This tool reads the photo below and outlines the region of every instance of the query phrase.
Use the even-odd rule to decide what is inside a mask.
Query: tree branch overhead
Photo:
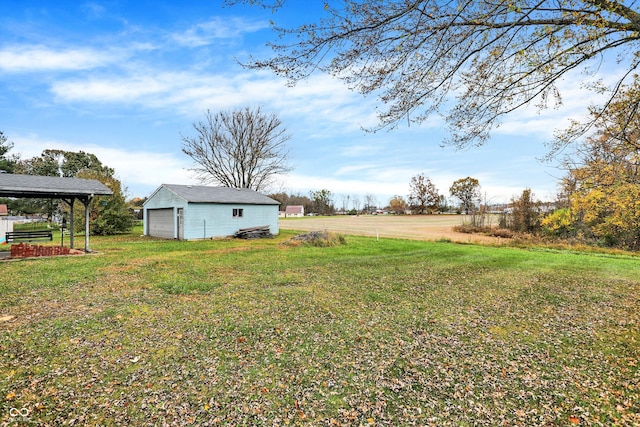
[[[405,121],[420,123],[435,113],[444,116],[450,128],[449,143],[457,147],[482,144],[510,112],[531,104],[546,108],[548,101],[562,102],[558,85],[570,72],[580,69],[595,76],[602,61],[612,61],[616,54],[621,78],[610,87],[612,98],[616,88],[634,79],[639,58],[640,18],[636,1],[592,0],[533,1],[415,0],[325,0],[323,18],[296,28],[273,27],[279,37],[271,45],[275,55],[266,59],[255,58],[246,66],[261,69],[268,69],[288,79],[291,85],[317,71],[330,74],[344,81],[351,89],[378,97],[380,101],[379,122],[373,130],[392,128]],[[230,4],[256,4],[276,10],[286,6],[286,0],[272,2],[256,0],[226,0]]]

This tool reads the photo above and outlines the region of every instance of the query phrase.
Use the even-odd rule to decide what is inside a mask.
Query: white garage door
[[[149,236],[164,238],[173,239],[175,235],[174,230],[174,211],[171,207],[167,209],[150,209],[147,211],[148,231]]]

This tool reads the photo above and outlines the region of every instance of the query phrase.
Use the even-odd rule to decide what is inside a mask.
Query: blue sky
[[[222,0],[144,1],[57,1],[4,0],[0,2],[0,128],[15,146],[12,152],[27,158],[38,155],[46,148],[95,153],[103,163],[114,169],[131,197],[148,195],[162,183],[180,184],[197,183],[189,169],[192,160],[181,152],[181,135],[192,135],[192,124],[202,118],[207,108],[213,112],[249,106],[261,106],[264,112],[277,114],[292,135],[290,161],[294,169],[274,190],[307,195],[309,191],[325,188],[333,192],[337,206],[345,195],[362,199],[371,193],[383,207],[394,194],[408,195],[410,177],[422,173],[431,178],[441,194],[447,195],[452,181],[471,175],[479,180],[488,201],[507,201],[529,187],[539,199],[553,200],[562,171],[536,160],[546,153],[545,142],[552,139],[553,129],[567,126],[569,118],[579,118],[586,112],[590,94],[579,90],[579,79],[562,82],[563,108],[539,112],[535,107],[512,114],[484,146],[460,151],[440,146],[447,135],[438,117],[421,126],[401,126],[397,130],[366,133],[361,128],[376,124],[375,109],[377,99],[350,92],[341,82],[321,73],[291,88],[271,73],[244,69],[236,62],[251,55],[263,58],[271,53],[264,43],[275,38],[269,27],[270,20],[285,24],[300,22],[302,17],[318,16],[324,10],[320,1],[295,1],[275,15],[261,9],[242,6],[222,7]]]

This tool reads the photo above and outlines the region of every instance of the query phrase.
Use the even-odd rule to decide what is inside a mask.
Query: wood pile
[[[242,229],[238,230],[234,235],[235,238],[249,239],[270,238],[274,236],[271,234],[269,226],[258,226],[260,227],[255,227]]]

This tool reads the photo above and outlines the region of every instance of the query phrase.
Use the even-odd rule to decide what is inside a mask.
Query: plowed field
[[[398,238],[424,240],[433,240],[448,239],[455,242],[484,243],[496,244],[507,241],[505,239],[473,234],[460,233],[452,230],[454,226],[459,225],[469,219],[463,215],[364,215],[359,216],[306,217],[302,218],[281,218],[279,224],[281,229],[306,231],[325,230],[346,234],[377,236],[381,238]]]

